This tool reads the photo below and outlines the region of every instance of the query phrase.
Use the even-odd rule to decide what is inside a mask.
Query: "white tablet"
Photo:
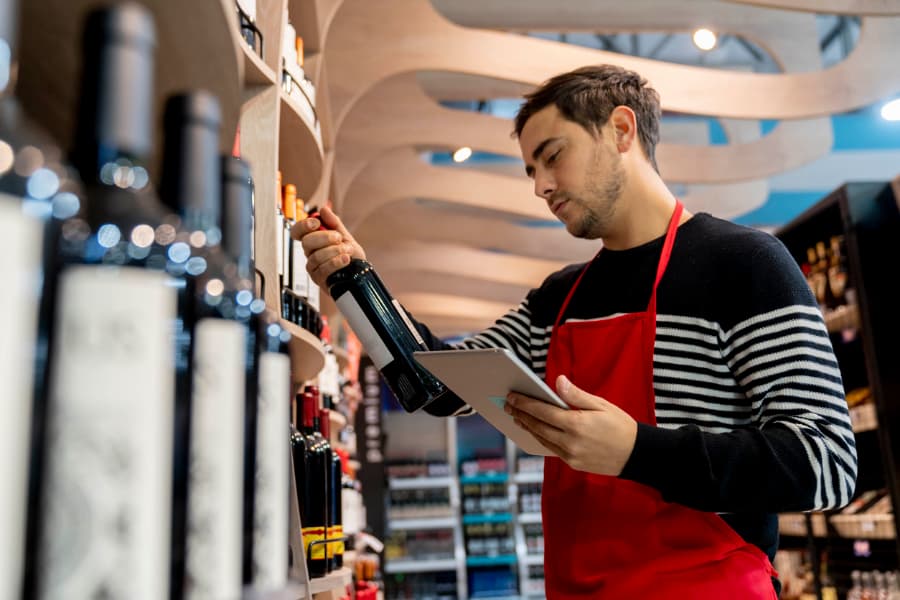
[[[540,379],[509,350],[500,348],[485,349],[469,349],[413,352],[415,359],[495,427],[519,446],[522,450],[535,455],[553,455],[529,433],[515,424],[512,417],[504,412],[506,396],[509,392],[516,392],[539,399],[564,409],[569,408],[546,383]]]

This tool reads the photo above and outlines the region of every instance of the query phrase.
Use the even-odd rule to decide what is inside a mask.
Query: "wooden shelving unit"
[[[166,99],[174,93],[203,89],[218,97],[222,114],[220,152],[230,154],[239,130],[241,156],[250,164],[255,190],[255,262],[265,281],[262,293],[270,315],[281,315],[275,251],[276,173],[280,168],[286,181],[296,184],[300,198],[309,199],[320,186],[325,166],[323,131],[328,132],[330,124],[320,122],[327,116],[311,104],[315,119],[306,118],[304,108],[281,89],[282,39],[288,14],[307,44],[316,82],[323,70],[321,54],[328,22],[341,2],[337,0],[257,0],[256,26],[262,36],[261,55],[247,44],[240,33],[235,0],[140,0],[153,14],[156,27],[153,154],[149,166],[152,181],[159,179],[163,145],[162,112]],[[80,53],[83,17],[98,0],[43,0],[21,2],[21,35],[19,52],[20,70],[16,89],[20,102],[33,119],[64,149],[70,148],[75,126],[81,69]],[[292,484],[292,539],[295,561],[288,584],[277,590],[243,589],[242,600],[290,600],[339,597],[353,578],[352,569],[346,566],[322,578],[309,580],[304,564],[296,487]],[[325,365],[325,349],[321,341],[306,330],[282,319],[280,323],[291,335],[290,348],[293,384],[301,384],[315,378]],[[332,419],[337,429],[347,424],[344,416],[332,411]],[[324,101],[325,93],[322,87],[317,94]]]
[[[873,401],[850,408],[856,441],[859,467],[856,496],[870,490],[886,489],[890,497],[893,513],[823,514],[782,513],[779,518],[784,545],[810,549],[813,574],[818,577],[820,556],[828,556],[828,571],[843,597],[849,586],[850,570],[896,569],[900,561],[900,544],[895,516],[900,508],[900,420],[900,322],[892,264],[900,234],[900,203],[895,188],[888,182],[846,183],[776,233],[800,265],[806,261],[806,249],[833,236],[844,235],[850,287],[855,290],[856,302],[826,311],[824,317],[841,371],[846,392],[868,388]]]

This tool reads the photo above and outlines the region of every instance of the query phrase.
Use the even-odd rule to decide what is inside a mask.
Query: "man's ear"
[[[637,131],[636,116],[633,110],[626,106],[621,105],[614,108],[610,115],[608,122],[612,127],[614,137],[614,141],[619,152],[624,154],[629,151],[636,142],[637,136]]]

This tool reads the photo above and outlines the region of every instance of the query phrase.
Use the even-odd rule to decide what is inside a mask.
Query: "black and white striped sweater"
[[[635,448],[621,476],[656,488],[665,500],[720,514],[738,533],[772,557],[777,546],[777,512],[841,507],[853,497],[856,475],[856,451],[839,370],[821,314],[801,272],[782,244],[775,237],[700,213],[680,226],[670,262],[658,290],[654,374],[657,426],[640,425]],[[604,250],[589,268],[562,320],[590,320],[646,310],[663,242],[661,238],[635,248],[621,251]],[[549,276],[540,287],[488,329],[456,345],[464,347],[507,347],[543,378],[553,324],[564,299],[584,265],[573,265]],[[435,415],[468,414],[472,409],[458,405],[429,406],[425,409]],[[418,324],[433,350],[447,347]]]

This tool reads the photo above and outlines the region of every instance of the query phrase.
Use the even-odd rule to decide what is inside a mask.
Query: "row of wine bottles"
[[[4,384],[0,438],[6,471],[0,511],[0,598],[93,598],[241,598],[242,587],[277,588],[286,584],[288,553],[290,338],[256,293],[252,258],[252,183],[246,162],[218,154],[221,120],[218,99],[201,91],[172,96],[165,105],[163,168],[157,187],[147,166],[152,149],[155,27],[149,11],[129,2],[89,13],[84,26],[79,106],[73,149],[66,160],[22,115],[12,95],[12,77],[0,78],[0,274],[6,289],[0,300],[0,382]],[[14,1],[0,0],[0,45],[12,49],[0,73],[16,74]]]

